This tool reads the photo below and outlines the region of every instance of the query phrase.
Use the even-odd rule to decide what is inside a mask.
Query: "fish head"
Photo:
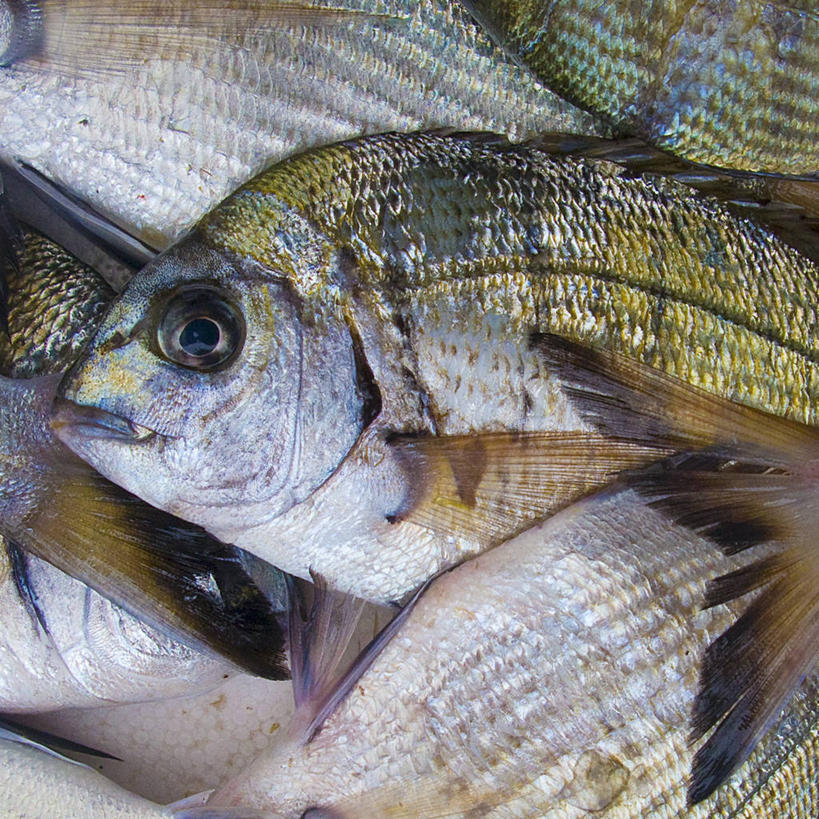
[[[287,278],[250,259],[216,249],[193,236],[161,256],[139,273],[115,302],[92,341],[61,383],[52,424],[60,439],[107,477],[156,506],[199,524],[226,540],[238,525],[244,529],[274,518],[306,498],[332,474],[363,430],[365,397],[360,389],[352,333],[336,308],[318,309],[298,294]]]

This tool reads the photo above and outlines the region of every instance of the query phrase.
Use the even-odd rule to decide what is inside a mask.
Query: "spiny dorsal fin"
[[[727,555],[769,544],[763,555],[741,569],[713,580],[707,592],[705,606],[718,605],[757,590],[757,596],[736,623],[707,648],[692,719],[692,739],[698,741],[712,728],[713,732],[696,753],[689,790],[691,804],[707,798],[748,755],[802,680],[819,661],[819,548],[814,535],[819,528],[819,429],[730,402],[619,355],[594,351],[564,339],[546,335],[535,340],[547,363],[563,382],[581,414],[603,432],[638,443],[662,445],[677,449],[678,454],[642,470],[623,474],[623,481],[672,518],[714,540]]]
[[[7,54],[0,54],[0,64],[15,64],[26,61],[43,69],[74,75],[95,76],[109,72],[121,72],[146,63],[155,58],[184,60],[191,51],[217,40],[241,46],[248,35],[261,34],[274,27],[295,30],[359,24],[371,26],[394,24],[402,19],[391,15],[340,7],[330,0],[326,2],[267,0],[112,0],[102,3],[89,0],[67,3],[61,0],[17,0],[21,8],[37,7],[38,15],[18,15],[13,25],[19,24],[22,34],[16,47]]]
[[[556,431],[552,432],[492,433],[457,436],[396,436],[389,440],[406,474],[406,484],[411,489],[404,505],[390,518],[395,522],[410,521],[448,535],[459,534],[488,547],[503,541],[613,479],[621,470],[635,468],[670,453],[668,449],[618,440],[597,433]]]
[[[370,666],[403,624],[420,598],[435,578],[428,580],[359,654],[346,671],[340,672],[340,664],[353,636],[364,605],[362,600],[328,588],[323,578],[318,573],[312,573],[313,585],[288,577],[288,589],[290,600],[290,626],[289,631],[290,659],[296,711],[289,731],[307,744],[319,732],[323,724]]]

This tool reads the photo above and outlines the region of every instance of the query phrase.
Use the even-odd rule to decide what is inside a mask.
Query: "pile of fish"
[[[1,553],[0,812],[10,816],[727,816],[814,817],[819,814],[819,223],[819,18],[811,2],[644,3],[525,0],[333,0],[329,2],[0,0],[0,153],[5,189],[0,198],[0,454]],[[237,674],[290,682],[295,708],[286,728],[253,726],[254,761],[212,773],[204,793],[175,792],[167,805],[122,788],[72,757],[107,754],[80,735],[60,738],[60,708],[92,709],[182,697],[180,709]],[[387,606],[391,620],[367,642],[369,623]],[[204,744],[226,730],[217,720]]]

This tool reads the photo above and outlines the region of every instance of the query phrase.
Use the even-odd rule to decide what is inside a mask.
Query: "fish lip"
[[[81,405],[64,398],[57,398],[54,403],[50,424],[52,429],[56,432],[69,427],[84,437],[124,441],[128,443],[145,443],[156,437],[158,433],[150,428],[140,425],[126,418],[97,407]]]

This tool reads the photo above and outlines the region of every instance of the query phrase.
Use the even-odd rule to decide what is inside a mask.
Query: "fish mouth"
[[[56,398],[51,419],[51,427],[56,432],[69,427],[84,437],[91,438],[113,439],[133,443],[147,442],[157,435],[155,431],[123,417],[99,408],[77,404],[67,399]]]

